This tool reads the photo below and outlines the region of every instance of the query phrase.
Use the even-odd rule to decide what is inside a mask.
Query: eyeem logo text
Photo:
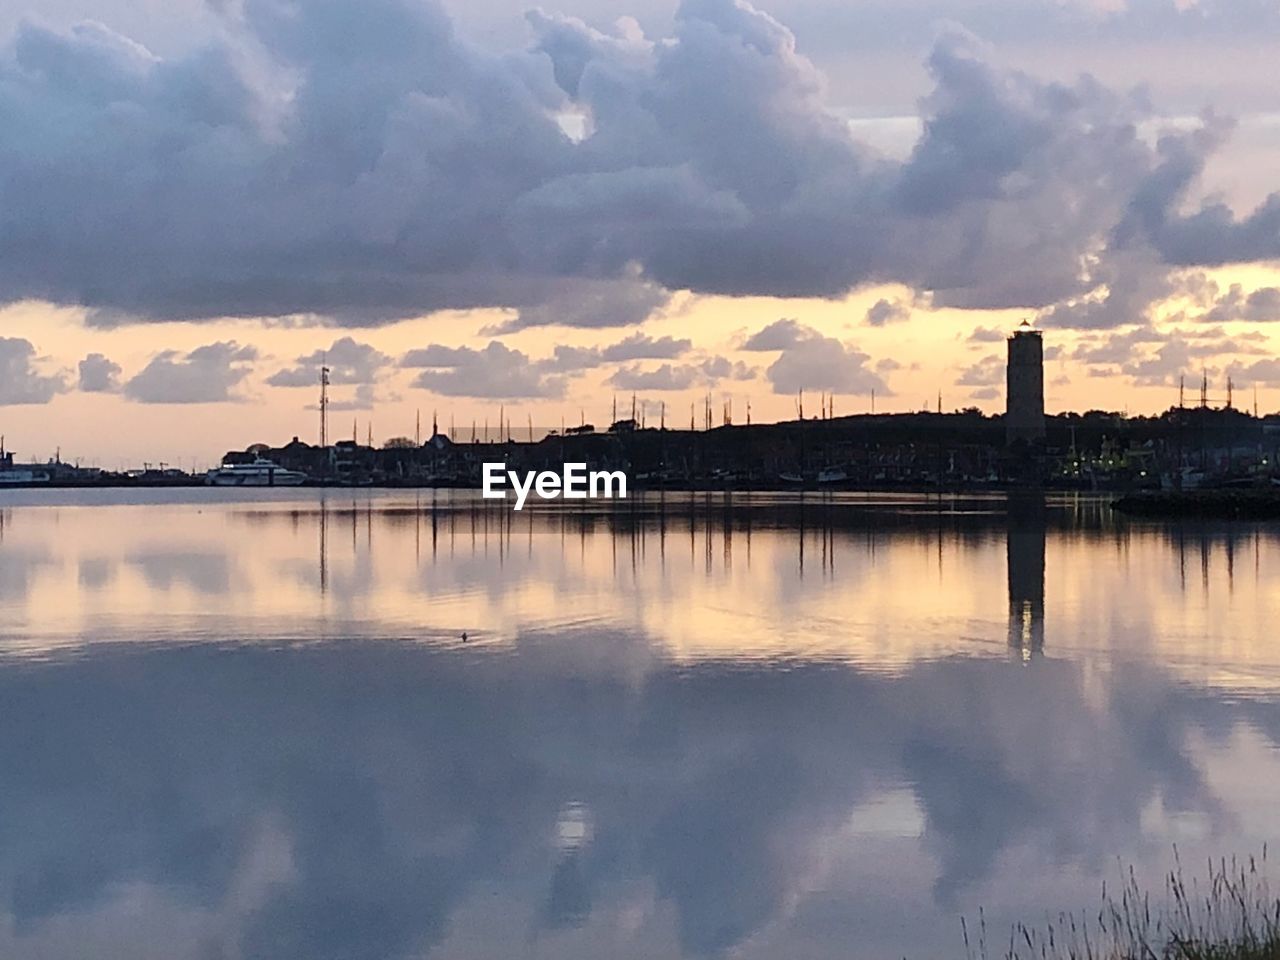
[[[564,463],[562,474],[552,471],[526,472],[522,478],[517,472],[507,470],[505,463],[485,462],[482,469],[482,497],[488,499],[507,499],[507,483],[515,492],[515,511],[521,510],[531,492],[545,500],[558,499],[611,499],[627,497],[627,477],[622,471],[587,471],[586,463]]]

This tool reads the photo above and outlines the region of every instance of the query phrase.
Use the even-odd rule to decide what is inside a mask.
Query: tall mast
[[[328,444],[327,418],[328,412],[328,388],[330,381],[330,368],[323,364],[320,373],[320,383],[321,387],[320,400],[320,448],[327,448]]]

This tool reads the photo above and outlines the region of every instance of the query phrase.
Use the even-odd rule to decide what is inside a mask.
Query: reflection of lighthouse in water
[[[1044,501],[1040,496],[1029,497],[1011,496],[1008,502],[1007,529],[1007,558],[1009,605],[1009,646],[1026,661],[1042,653],[1044,641],[1044,612],[1046,525]]]

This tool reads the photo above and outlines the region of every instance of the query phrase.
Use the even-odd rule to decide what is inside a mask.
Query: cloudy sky
[[[606,422],[614,395],[682,425],[706,394],[760,420],[793,416],[797,390],[834,392],[836,413],[931,405],[1002,410],[1003,336],[1027,316],[1047,331],[1049,408],[1157,411],[1176,401],[1180,375],[1196,390],[1203,370],[1220,398],[1232,376],[1238,403],[1280,409],[1280,172],[1280,4],[1270,0],[764,0],[758,9],[741,0],[565,0],[536,10],[503,0],[0,0],[0,430],[20,455],[80,457],[103,463],[214,461],[226,448],[318,434],[316,376],[325,359],[334,370],[334,434],[412,435],[416,411],[468,432],[471,422]]]

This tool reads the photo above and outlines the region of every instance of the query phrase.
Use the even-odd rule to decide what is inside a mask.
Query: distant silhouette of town
[[[222,455],[220,467],[203,474],[187,473],[162,464],[120,474],[63,463],[23,464],[0,446],[0,485],[183,484],[205,483],[230,486],[334,485],[339,486],[479,487],[483,463],[501,461],[518,470],[554,469],[566,462],[583,462],[591,469],[626,470],[633,489],[967,489],[1021,487],[1121,490],[1272,486],[1280,482],[1280,414],[1264,416],[1236,408],[1229,382],[1226,403],[1210,404],[1207,379],[1201,382],[1199,402],[1187,403],[1184,388],[1177,403],[1158,416],[1129,416],[1112,411],[1045,415],[1042,333],[1025,324],[1008,338],[1005,414],[986,415],[974,407],[943,413],[940,397],[935,411],[834,415],[828,396],[822,395],[819,414],[805,416],[802,393],[794,421],[734,423],[727,403],[716,426],[708,396],[699,425],[692,410],[688,429],[669,424],[665,406],[656,426],[631,397],[631,416],[618,417],[616,400],[607,428],[585,422],[551,431],[511,422],[503,408],[495,431],[488,423],[441,430],[434,416],[429,435],[361,443],[353,426],[352,438],[330,441],[327,367],[320,372],[320,443],[310,443],[296,436],[280,447],[260,442]]]

